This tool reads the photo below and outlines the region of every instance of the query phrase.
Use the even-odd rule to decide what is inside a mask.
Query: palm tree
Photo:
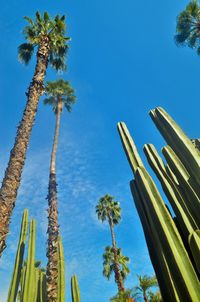
[[[47,82],[46,89],[46,95],[49,97],[44,100],[45,104],[51,105],[56,116],[56,124],[54,137],[51,156],[49,177],[48,196],[47,196],[49,208],[48,209],[48,244],[47,255],[48,259],[47,270],[47,288],[48,302],[57,302],[57,290],[58,268],[58,244],[59,232],[58,215],[57,194],[56,171],[56,156],[58,144],[58,140],[60,125],[60,120],[62,111],[64,107],[70,112],[72,106],[76,100],[73,89],[67,81],[61,79],[54,82]]]
[[[155,293],[154,293],[150,291],[148,292],[149,298],[149,302],[162,302],[162,299],[160,291],[158,291]]]
[[[132,290],[130,289],[128,289],[122,292],[117,293],[117,295],[116,295],[110,299],[110,302],[134,302],[134,299],[132,295]]]
[[[155,276],[146,276],[148,275],[140,276],[141,275],[137,276],[139,281],[139,285],[134,288],[135,296],[140,296],[142,295],[145,302],[150,302],[148,296],[148,290],[153,287],[158,286],[157,280]]]
[[[65,16],[61,17],[57,15],[53,20],[46,11],[42,17],[37,11],[35,21],[28,17],[25,18],[29,25],[24,28],[24,35],[27,42],[20,45],[18,49],[19,56],[19,60],[27,64],[28,64],[35,50],[37,50],[37,60],[34,75],[27,92],[27,101],[22,118],[18,128],[14,145],[11,151],[9,160],[0,191],[0,258],[6,246],[6,237],[8,233],[10,220],[13,208],[14,208],[18,189],[20,184],[23,167],[25,162],[26,152],[28,146],[29,140],[34,122],[40,96],[44,93],[43,83],[48,63],[57,70],[61,70],[65,68],[65,58],[68,48],[67,42],[69,38],[65,36],[66,29],[65,22]]]
[[[115,275],[115,280],[117,284],[119,292],[125,290],[124,287],[123,277],[121,273],[119,260],[118,257],[118,251],[115,238],[114,231],[114,225],[118,224],[121,218],[121,209],[119,203],[115,201],[113,197],[107,194],[104,197],[100,198],[98,205],[96,207],[96,212],[99,220],[103,222],[107,220],[109,224],[111,233],[112,241],[112,247],[114,258],[114,264],[113,268]]]
[[[113,247],[107,246],[103,255],[103,275],[108,279],[110,279],[111,274],[114,272],[115,272],[116,263],[115,262],[115,256],[113,251]],[[121,249],[119,248],[116,249],[117,254],[117,258],[120,270],[120,274],[123,280],[125,280],[125,279],[129,272],[130,272],[128,267],[127,266],[128,261],[129,263],[129,258],[123,255]],[[117,281],[116,276],[115,274],[115,279],[116,283],[118,283],[118,279]]]
[[[187,46],[196,50],[198,55],[200,55],[200,7],[198,1],[194,0],[193,0],[189,2],[189,3],[186,7],[179,15],[177,19],[176,33],[175,38],[177,45],[183,46]]]

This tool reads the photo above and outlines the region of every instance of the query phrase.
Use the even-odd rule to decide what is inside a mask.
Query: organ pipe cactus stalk
[[[76,276],[77,275],[73,275],[71,279],[71,290],[72,302],[80,302],[80,292],[78,282],[78,280]]]
[[[27,301],[31,302],[35,302],[36,288],[36,278],[35,259],[35,247],[36,229],[36,225],[35,220],[31,220],[30,225],[29,245],[28,246],[28,256],[24,274],[24,281],[22,285],[22,302],[27,302]]]
[[[179,188],[183,195],[185,200],[187,201],[187,206],[190,211],[191,215],[195,221],[195,222],[198,226],[199,229],[200,227],[200,197],[198,185],[192,180],[191,176],[186,169],[183,164],[173,150],[168,146],[167,146],[162,149],[162,152],[168,164],[168,165],[172,171],[176,176],[177,180],[178,180]]]
[[[200,274],[200,230],[198,230],[194,231],[191,235],[190,233],[189,239],[189,243],[192,254],[198,271]]]
[[[26,240],[28,225],[28,211],[29,210],[25,209],[23,215],[21,225],[21,229],[19,241],[17,250],[14,268],[10,286],[8,295],[7,302],[15,302],[17,296],[19,284],[20,283],[21,273],[23,262],[24,253]]]
[[[154,266],[164,301],[200,301],[200,285],[196,273],[175,223],[163,201],[153,181],[147,172],[141,160],[134,143],[124,123],[119,123],[118,127],[123,146],[136,179],[131,184],[131,188],[142,223],[152,262]],[[182,200],[182,196],[174,185],[176,176],[169,178],[169,174],[173,175],[172,171],[168,168],[166,168],[154,150],[146,148],[151,163],[159,177],[167,195],[176,210],[177,218],[181,221],[186,237],[194,231],[195,227],[187,217],[188,213],[184,214],[182,207],[185,201]],[[197,172],[197,166],[198,158],[193,159],[192,154],[196,156],[196,150],[193,145],[188,147],[182,145],[187,144],[188,140],[182,131],[162,109],[158,108],[151,112],[155,118],[156,113],[160,117],[159,125],[168,141],[177,153],[180,154],[182,148],[186,157],[188,152],[189,159],[193,167]],[[194,254],[195,256],[198,252],[198,238],[196,235],[195,240],[191,236]],[[194,181],[198,184],[198,176],[193,177]],[[176,140],[179,147],[176,146]],[[174,138],[175,142],[171,139]]]
[[[64,254],[62,241],[61,237],[59,237],[58,246],[58,285],[57,283],[58,291],[58,302],[65,302],[65,269]]]
[[[29,230],[28,255],[26,260],[23,259],[26,240],[26,236],[28,227],[28,210],[25,210],[22,219],[20,236],[19,241],[14,268],[9,291],[8,296],[7,302],[16,302],[16,300],[20,302],[48,302],[47,294],[47,290],[46,269],[41,268],[41,261],[35,261],[35,253],[36,225],[35,220],[31,220]],[[64,254],[61,236],[59,236],[58,245],[58,300],[55,302],[65,302],[65,269]],[[78,293],[76,285],[75,289],[75,293]],[[75,279],[75,286],[77,282]]]
[[[46,287],[46,274],[42,269],[38,269],[38,280],[37,293],[37,297],[36,302],[47,302]]]
[[[168,144],[173,150],[179,158],[185,167],[188,172],[191,176],[197,183],[200,187],[200,152],[195,147],[191,141],[182,130],[175,122],[162,108],[159,107],[150,111],[150,115],[155,124],[162,135]]]
[[[178,189],[176,184],[174,182],[169,176],[167,172],[167,170],[162,160],[159,156],[154,146],[150,144],[148,144],[144,146],[144,151],[151,167],[156,174],[161,183],[163,189],[170,202],[178,220],[183,233],[186,237],[186,241],[188,237],[190,233],[191,233],[198,228],[198,227],[191,215],[185,202]]]

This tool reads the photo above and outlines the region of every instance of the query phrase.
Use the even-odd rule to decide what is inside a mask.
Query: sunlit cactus
[[[71,290],[72,302],[80,302],[80,292],[78,282],[78,280],[76,276],[77,275],[73,275],[71,279]]]
[[[144,150],[150,165],[156,174],[169,201],[176,216],[173,218],[170,213],[168,207],[163,200],[151,177],[146,170],[133,141],[125,124],[121,122],[118,124],[118,128],[122,143],[129,162],[134,175],[134,179],[131,183],[131,190],[134,198],[135,204],[141,220],[152,263],[154,267],[162,294],[163,301],[200,301],[200,285],[198,277],[200,266],[200,231],[198,230],[200,225],[200,191],[199,187],[200,181],[200,152],[182,130],[168,114],[161,108],[157,108],[149,112],[157,127],[169,145],[163,148],[163,153],[167,161],[167,165],[161,158],[152,144],[145,145]]]
[[[11,281],[8,295],[7,302],[15,302],[17,296],[19,284],[20,284],[21,272],[23,264],[24,253],[26,240],[27,233],[28,227],[28,211],[29,210],[25,209],[22,217],[21,228],[18,246],[16,255],[13,273]]]

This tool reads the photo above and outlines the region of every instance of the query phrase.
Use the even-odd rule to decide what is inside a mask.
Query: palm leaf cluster
[[[108,279],[110,279],[111,274],[116,271],[115,270],[116,261],[113,249],[113,247],[107,246],[103,255],[103,275]],[[117,259],[120,266],[120,272],[121,276],[123,279],[124,280],[129,272],[131,271],[129,269],[126,264],[130,262],[129,258],[123,255],[122,252],[121,248],[117,248],[116,250],[117,254]]]
[[[45,93],[48,97],[44,99],[44,104],[50,105],[53,106],[53,110],[56,114],[57,112],[57,108],[58,102],[62,102],[62,105],[70,112],[71,112],[72,106],[76,101],[76,97],[74,93],[75,93],[74,89],[73,89],[68,81],[64,81],[63,79],[59,79],[59,80],[52,82],[47,82],[45,90]]]
[[[104,197],[100,198],[98,205],[96,207],[96,212],[99,220],[103,221],[102,222],[106,221],[109,217],[112,219],[113,224],[118,224],[121,219],[121,211],[119,202],[116,202],[113,197],[107,194]]]
[[[55,18],[51,18],[46,11],[42,16],[38,11],[36,14],[36,19],[34,20],[28,17],[24,17],[29,24],[25,27],[23,32],[28,43],[24,43],[19,46],[18,50],[19,56],[19,60],[27,65],[31,59],[35,49],[38,46],[44,41],[48,41],[49,45],[49,62],[51,66],[57,70],[62,70],[66,69],[65,61],[65,57],[68,49],[67,41],[69,40],[69,37],[65,37],[66,27],[65,20],[65,16],[56,15]]]
[[[133,296],[132,294],[132,290],[130,289],[128,289],[123,292],[116,293],[118,294],[116,295],[110,299],[110,302],[134,302]]]
[[[198,55],[200,55],[200,7],[198,1],[194,0],[192,0],[186,7],[179,15],[177,19],[177,23],[175,39],[177,45],[184,46],[188,46],[197,50]]]
[[[151,299],[149,298],[154,299],[158,298],[159,293],[156,297],[151,291],[148,291],[153,287],[157,287],[158,285],[158,283],[155,275],[151,276],[145,275],[141,276],[141,275],[136,276],[138,277],[139,285],[135,286],[133,290],[134,292],[134,296],[138,298],[138,299],[143,298],[145,302]]]

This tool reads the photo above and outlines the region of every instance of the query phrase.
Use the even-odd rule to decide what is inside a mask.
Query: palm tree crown
[[[107,246],[103,255],[103,275],[108,279],[110,279],[111,274],[114,272],[115,272],[115,267],[116,263],[113,247]],[[118,262],[120,266],[120,271],[121,277],[122,277],[124,281],[126,277],[130,271],[128,267],[127,268],[127,263],[131,262],[130,261],[129,258],[125,256],[122,254],[122,250],[119,248],[117,248],[117,256]]]
[[[74,94],[74,89],[71,87],[69,82],[62,79],[59,79],[59,80],[52,82],[47,82],[45,90],[45,94],[50,97],[44,99],[44,104],[51,105],[53,106],[53,110],[56,114],[57,112],[57,107],[59,102],[62,102],[63,106],[70,112],[71,112],[72,106],[75,102],[76,101],[76,97]]]
[[[132,294],[132,290],[130,289],[128,289],[123,292],[116,293],[118,294],[116,295],[110,299],[110,302],[134,302],[134,300]]]
[[[151,276],[143,275],[145,276],[138,275],[140,276],[137,276],[139,281],[139,285],[134,288],[135,294],[137,297],[138,295],[140,296],[142,295],[144,299],[145,302],[148,302],[149,300],[149,295],[147,291],[151,288],[159,285],[158,284],[156,277],[157,276]]]
[[[179,15],[177,19],[177,22],[175,40],[178,45],[184,46],[186,45],[197,50],[198,55],[200,55],[200,8],[199,4],[197,0],[192,0],[186,7]]]
[[[113,197],[107,194],[104,197],[100,198],[98,205],[96,207],[96,212],[99,220],[100,220],[103,222],[107,220],[112,220],[113,224],[118,224],[121,219],[121,210],[119,202],[116,202]]]
[[[27,65],[29,62],[34,52],[35,48],[41,45],[45,40],[48,45],[49,51],[49,62],[54,69],[58,70],[62,70],[66,68],[65,61],[65,57],[69,46],[65,43],[69,40],[69,37],[65,37],[66,28],[65,21],[65,16],[61,16],[57,15],[53,20],[46,11],[43,16],[37,11],[35,21],[28,17],[23,17],[28,21],[29,25],[25,27],[23,32],[28,43],[24,43],[19,46],[18,49],[19,60]]]

